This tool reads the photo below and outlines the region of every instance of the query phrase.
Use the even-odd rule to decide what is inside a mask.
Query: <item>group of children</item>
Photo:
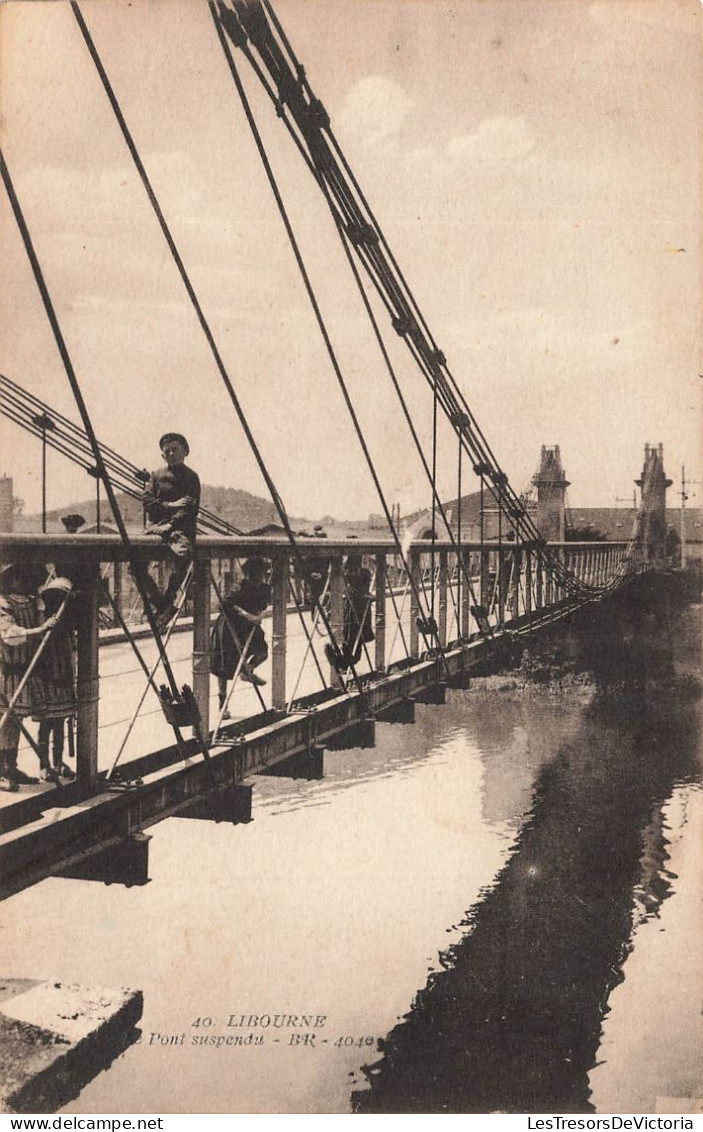
[[[178,589],[185,582],[189,565],[192,560],[200,501],[200,480],[196,473],[184,463],[190,449],[186,437],[174,431],[161,436],[159,443],[165,466],[151,474],[145,486],[143,498],[147,532],[158,534],[170,549],[170,577],[166,592],[162,595],[149,575],[144,578],[147,595],[159,629],[164,629],[173,616]],[[263,614],[271,602],[270,563],[263,557],[251,557],[243,563],[241,580],[222,600],[221,612],[211,634],[211,672],[218,678],[218,696],[221,718],[227,718],[227,684],[238,674],[247,682],[260,686],[267,682],[254,671],[268,658],[268,648],[261,622]],[[344,571],[345,588],[343,641],[325,649],[329,660],[340,673],[359,663],[364,644],[373,639],[371,611],[370,574],[359,555],[349,554]],[[296,580],[303,585],[306,606],[314,610],[324,602],[328,565],[327,557],[307,556],[302,578]],[[328,537],[320,524],[314,526],[314,537],[319,539]]]
[[[34,568],[15,563],[0,566],[0,787],[14,791],[39,780],[17,768],[19,741],[23,734],[38,755],[40,775],[48,781],[75,775],[63,760],[67,728],[71,756],[74,720],[77,709],[75,682],[74,618],[66,614],[80,580],[69,561],[54,562],[54,578],[38,577]],[[147,572],[144,576],[145,597],[160,630],[175,616],[177,593],[186,581],[193,554],[200,501],[200,479],[184,462],[190,450],[185,435],[168,431],[158,441],[165,465],[146,477],[143,499],[147,533],[157,533],[169,548],[169,583],[163,594]],[[222,608],[211,635],[211,671],[217,678],[221,718],[227,718],[227,685],[236,675],[259,687],[267,682],[254,671],[268,658],[268,646],[260,620],[271,602],[270,563],[266,558],[252,557],[243,562],[241,579],[223,599]],[[351,554],[346,558],[343,640],[325,648],[330,663],[342,674],[360,661],[364,644],[373,639],[371,612],[370,574],[359,555]],[[302,578],[307,606],[314,610],[324,605],[328,560],[324,557],[308,556]],[[74,533],[86,522],[81,515],[69,515],[63,521],[68,533]],[[29,718],[39,723],[38,737],[34,740],[24,724]],[[314,538],[327,537],[321,525],[315,526]]]
[[[62,777],[73,778],[75,774],[63,760],[67,724],[70,738],[76,710],[73,633],[70,605],[74,587],[68,578],[39,576],[33,567],[12,563],[0,567],[0,788],[14,792],[24,785],[36,783],[39,779],[22,771],[17,765],[20,738],[24,735],[38,754],[40,775],[43,779],[57,781]],[[24,722],[30,719],[40,724],[36,741],[30,734]]]
[[[23,734],[38,755],[40,776],[45,780],[58,782],[61,777],[73,778],[75,774],[63,760],[67,733],[72,757],[73,724],[76,713],[74,622],[70,607],[74,596],[74,584],[67,577],[38,578],[34,568],[13,562],[0,568],[0,787],[13,791],[39,780],[17,767],[19,743]],[[227,685],[238,673],[242,680],[260,686],[267,682],[255,672],[268,658],[268,647],[261,620],[271,602],[270,563],[266,558],[252,557],[243,562],[241,580],[223,597],[221,611],[211,633],[211,671],[218,681],[218,697],[222,718],[227,718]],[[345,565],[344,635],[340,646],[325,651],[341,673],[360,661],[364,643],[372,639],[370,576],[359,555],[348,555]],[[29,734],[25,722],[30,719],[39,724],[37,740]]]
[[[242,566],[242,579],[222,600],[221,612],[212,630],[210,664],[211,673],[218,678],[218,701],[223,720],[229,718],[227,707],[227,686],[238,671],[242,679],[259,686],[267,682],[254,671],[268,658],[268,648],[261,622],[263,614],[271,602],[270,564],[266,558],[255,557],[246,560]],[[344,571],[343,638],[335,647],[327,645],[324,651],[331,664],[341,673],[359,663],[365,644],[374,639],[371,608],[374,599],[371,593],[371,575],[359,554],[349,554],[346,559]],[[321,600],[323,586],[315,598]]]

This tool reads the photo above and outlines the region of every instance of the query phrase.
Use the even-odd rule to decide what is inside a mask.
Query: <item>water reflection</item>
[[[466,917],[464,937],[444,955],[444,970],[430,977],[405,1019],[388,1034],[380,1061],[367,1069],[368,1088],[353,1095],[356,1112],[584,1112],[592,1109],[588,1075],[596,1060],[604,1014],[611,991],[621,980],[636,918],[656,915],[676,879],[668,870],[663,807],[677,784],[694,782],[698,774],[698,700],[692,673],[697,666],[698,616],[652,618],[633,606],[622,606],[617,624],[593,612],[588,636],[577,638],[579,667],[589,669],[596,681],[597,695],[582,715],[581,726],[537,775],[534,800],[510,858],[481,903]],[[540,725],[532,740],[539,745],[543,733]]]
[[[129,890],[53,878],[0,906],[4,973],[144,990],[143,1039],[86,1088],[69,1111],[105,1113],[136,1112],[325,1113],[379,1111],[584,1110],[618,1100],[608,1070],[592,1068],[603,1056],[603,1015],[621,991],[634,990],[606,1019],[607,1056],[628,1079],[656,1076],[661,1091],[688,1088],[689,1074],[672,1070],[665,1049],[630,1057],[628,1028],[635,1002],[651,1004],[649,965],[630,981],[630,966],[650,925],[658,925],[650,955],[663,955],[659,923],[669,925],[674,946],[660,963],[659,1009],[669,993],[669,967],[683,986],[690,973],[681,957],[680,922],[670,919],[691,866],[682,829],[695,769],[696,702],[689,676],[696,666],[696,624],[661,653],[661,627],[649,626],[643,667],[636,658],[638,616],[624,610],[621,635],[591,627],[597,646],[581,656],[582,634],[572,638],[572,666],[597,671],[599,693],[591,703],[574,685],[562,693],[453,692],[447,707],[420,707],[415,726],[378,725],[376,749],[326,753],[324,781],[310,783],[261,777],[255,785],[254,822],[240,827],[171,819],[152,828],[150,886]],[[193,1019],[211,1017],[213,1034],[226,1034],[229,1013],[323,1012],[329,1044],[309,1050],[273,1043],[220,1049],[190,1046]],[[373,1047],[335,1047],[342,1035],[386,1039],[381,1060],[367,1082],[360,1068],[373,1057]],[[162,1045],[152,1034],[187,1036],[188,1045]]]

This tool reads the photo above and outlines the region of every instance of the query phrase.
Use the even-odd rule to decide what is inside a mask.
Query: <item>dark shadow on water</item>
[[[595,1062],[609,994],[624,977],[621,968],[630,948],[634,916],[655,914],[670,890],[662,809],[676,784],[698,781],[699,692],[695,674],[699,667],[700,611],[678,605],[666,588],[662,594],[639,590],[583,614],[579,623],[542,645],[543,664],[591,674],[596,689],[579,729],[538,772],[533,802],[510,858],[491,889],[467,917],[464,938],[442,957],[443,970],[432,975],[405,1017],[381,1044],[381,1060],[365,1069],[369,1087],[351,1094],[354,1112],[592,1112],[587,1077]]]

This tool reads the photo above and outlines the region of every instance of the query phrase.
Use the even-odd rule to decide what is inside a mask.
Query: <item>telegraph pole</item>
[[[688,497],[686,493],[685,466],[682,465],[681,472],[681,492],[680,490],[681,504],[680,535],[680,565],[683,570],[686,566],[687,562],[686,551],[685,510],[685,504]]]
[[[632,501],[633,511],[636,513],[637,510],[636,487],[633,491]],[[629,497],[615,497],[615,502],[629,502]]]
[[[636,524],[637,520],[637,492],[636,487],[633,490],[632,500],[633,516],[633,523]],[[630,501],[629,497],[615,497],[615,502],[625,502],[629,503]],[[633,531],[636,529],[633,525]]]
[[[32,423],[41,430],[42,446],[42,533],[46,534],[47,511],[46,492],[46,460],[47,438],[47,431],[55,428],[55,423],[48,413],[43,413],[32,417]]]
[[[685,473],[685,466],[682,465],[681,472],[681,488],[680,492],[681,502],[680,535],[680,551],[681,559],[680,564],[682,569],[686,567],[687,563],[687,551],[685,521],[685,504],[689,497],[687,493],[687,488],[693,485],[698,485],[703,484],[703,480],[686,480]]]

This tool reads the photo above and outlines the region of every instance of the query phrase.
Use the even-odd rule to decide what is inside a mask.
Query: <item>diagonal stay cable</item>
[[[175,678],[144,587],[144,568],[140,558],[135,555],[114,491],[110,477],[68,351],[43,274],[3,153],[0,148],[0,171],[25,247],[32,269],[76,403],[92,448],[99,477],[102,481],[121,537],[127,551],[132,573],[143,600],[146,614],[157,645],[160,660],[173,695],[177,698],[179,694]],[[207,748],[203,746],[203,754],[208,758]]]
[[[278,514],[296,561],[302,572],[304,568],[304,561],[293,532],[285,507],[263,458],[226,368],[203,310],[201,306],[154,191],[92,37],[83,17],[77,0],[71,0],[71,7],[127,146],[188,295],[221,377]],[[333,631],[323,609],[322,617],[331,641],[335,644]],[[360,694],[364,692],[357,678],[357,687]]]
[[[443,354],[438,350],[427,325],[360,188],[333,135],[327,114],[305,79],[305,71],[296,58],[270,2],[235,0],[235,11],[231,10],[220,0],[219,9],[223,25],[235,46],[240,48],[275,106],[276,110],[319,186],[326,193],[328,205],[337,223],[354,235],[354,246],[397,330],[404,338],[415,360],[436,394],[440,395],[442,407],[459,438],[459,442],[477,463],[488,463],[488,470],[495,483],[504,485],[506,511],[526,542],[543,546],[552,572],[562,572],[557,558],[549,553],[543,540],[497,463],[450,372]],[[350,183],[345,182],[344,174],[323,137],[323,129],[328,134]],[[255,57],[255,49],[277,86],[277,96]],[[284,53],[266,21],[266,12],[285,49]],[[582,584],[576,578],[565,576],[566,584],[580,588]],[[360,209],[350,184],[366,211],[366,217]],[[286,115],[286,102],[291,110],[292,120]],[[461,402],[452,392],[452,385],[457,389]],[[467,412],[459,412],[460,403],[466,406]]]
[[[243,53],[270,98],[310,172],[323,190],[325,180],[334,199],[327,194],[329,207],[338,225],[350,235],[354,231],[355,249],[388,312],[394,320],[407,322],[403,334],[414,358],[432,385],[435,394],[441,392],[442,406],[454,428],[454,416],[460,416],[484,443],[473,450],[458,427],[459,444],[480,463],[490,458],[488,469],[496,484],[490,486],[501,510],[504,505],[519,530],[528,522],[527,542],[543,545],[530,516],[524,511],[470,413],[457,413],[457,400],[451,392],[452,383],[456,385],[409,288],[334,136],[324,109],[315,97],[269,0],[245,3],[238,1],[233,12],[222,3],[218,4],[221,18],[231,40]],[[373,225],[366,223],[351,189],[322,137],[323,128],[328,134],[355,191]],[[558,560],[544,548],[552,569],[559,568]],[[268,26],[265,12],[278,34],[284,51]],[[377,248],[379,241],[386,250],[388,262]],[[436,373],[437,366],[447,369],[447,377]],[[501,503],[501,481],[505,486],[505,502]],[[581,586],[581,582],[569,578],[569,585]],[[325,156],[324,175],[318,167]],[[276,91],[267,77],[264,67],[273,79]],[[255,51],[260,54],[262,65],[256,60]],[[291,118],[286,114],[287,104],[291,109]],[[415,315],[419,324],[412,325]]]
[[[289,56],[294,59],[298,80],[294,77],[278,43],[271,36],[259,3],[236,4],[237,11],[231,11],[220,1],[219,6],[220,19],[234,45],[241,49],[275,105],[277,114],[282,120],[324,196],[338,231],[344,251],[395,389],[428,480],[432,485],[433,479],[406,406],[354,259],[350,251],[351,244],[371,277],[376,290],[391,316],[395,317],[398,308],[407,322],[410,313],[401,291],[387,270],[383,273],[383,259],[376,264],[377,280],[373,279],[374,250],[376,243],[373,232],[363,218],[321,133],[323,127],[330,133],[329,120],[307,84],[311,100],[309,105],[302,101],[302,88],[305,72],[294,56],[271,7],[267,5],[272,21],[279,31]],[[448,399],[436,373],[436,358],[429,359],[411,335],[407,340],[411,352],[431,385],[434,399],[441,397],[444,410],[449,416],[456,410],[456,403]],[[256,47],[278,87],[279,97],[275,97],[270,86],[253,56],[248,35],[255,39]],[[435,486],[432,495],[434,509],[439,508],[453,544],[454,539]],[[285,114],[286,100],[293,116],[292,122]],[[303,137],[309,154],[304,147],[294,125]],[[386,292],[390,290],[393,302],[388,302]],[[467,574],[469,590],[473,584]]]
[[[350,250],[350,241],[348,233],[333,212],[337,229],[351,273],[354,279],[387,371],[394,389],[424,471],[432,490],[433,510],[432,526],[434,530],[436,518],[434,508],[438,509],[454,549],[458,549],[445,509],[436,486],[436,477],[428,464],[409,409],[381,332],[379,324],[367,295],[358,269]],[[475,599],[470,574],[462,563],[461,568],[464,573],[470,594]],[[436,394],[433,394],[433,408],[436,408]],[[321,185],[322,192],[327,196],[326,188]],[[436,415],[433,411],[433,424],[436,424]]]
[[[240,677],[246,665],[245,657],[257,625],[252,625],[240,653],[230,685],[222,703],[219,708],[216,722],[212,732],[212,739],[213,743],[219,742],[219,733],[225,718],[229,718],[229,705],[234,694]],[[252,686],[258,690],[255,682]]]
[[[159,664],[159,658],[149,672],[147,671],[147,682],[131,718],[128,727],[116,756],[107,774],[107,782],[111,779],[125,749],[140,712],[150,686],[154,686],[154,676]],[[188,587],[192,576],[193,568],[191,564],[184,580],[176,606],[175,614],[166,631],[164,645],[167,645],[185,603]],[[184,746],[181,750],[183,758],[188,758]],[[177,731],[175,724],[170,725]]]
[[[139,667],[147,679],[147,687],[151,686],[156,695],[160,698],[159,689],[154,678],[155,673],[150,670],[117,604],[111,593],[106,579],[101,577],[101,588],[107,598],[117,622],[124,633],[139,663]],[[183,754],[185,750],[185,744],[179,727],[176,723],[172,724],[179,749]],[[117,763],[114,764],[107,777],[110,779]]]
[[[289,697],[287,711],[291,711],[307,661],[308,656],[311,652],[317,666],[324,690],[328,686],[318,661],[314,646],[314,635],[316,631],[321,607],[326,599],[329,587],[329,574],[318,602],[313,610],[312,623],[312,629],[308,631],[306,626],[307,643],[293,690]],[[299,606],[298,599],[291,581],[290,588],[296,602]]]
[[[319,675],[323,688],[327,688],[327,683],[314,646],[314,635],[315,627],[314,616],[312,630],[308,627],[304,617],[304,611],[292,579],[289,579],[289,591],[292,597],[307,643],[305,658],[307,658],[308,651],[310,651]]]
[[[336,378],[378,495],[390,530],[400,556],[405,559],[403,548],[388,507],[384,493],[340,367],[296,238],[274,174],[226,37],[214,0],[210,0],[210,9],[219,39],[272,191],[295,258]],[[421,609],[420,595],[416,590],[417,602]],[[428,649],[427,633],[423,630]]]
[[[210,579],[216,595],[221,614],[225,621],[228,630],[233,640],[243,665],[246,658],[245,651],[250,642],[255,626],[248,633],[247,639],[243,648],[239,635],[235,629],[225,604],[225,600],[214,576],[214,573],[210,567]],[[269,711],[259,686],[254,681],[252,684],[263,712]],[[239,664],[236,671],[240,670]]]
[[[238,0],[232,13],[220,2],[220,11],[227,16],[228,31],[235,45],[242,48],[247,59],[252,62],[252,47],[259,52],[263,65],[270,71],[279,90],[275,109],[300,148],[304,144],[315,157],[326,155],[331,166],[324,171],[336,203],[330,207],[343,209],[343,221],[350,212],[355,219],[354,228],[362,235],[356,250],[395,324],[404,324],[401,333],[420,367],[433,385],[440,386],[443,410],[450,417],[464,415],[470,428],[457,428],[460,442],[477,463],[489,462],[492,478],[505,481],[505,506],[513,522],[525,541],[544,546],[552,572],[562,573],[557,558],[549,553],[539,532],[500,468],[433,338],[411,291],[333,134],[324,108],[314,94],[269,1],[244,3]],[[325,130],[351,184],[345,184],[343,174],[321,133]],[[265,12],[283,44],[289,59],[284,55],[266,20]],[[285,101],[289,104],[299,134],[295,132],[285,113]],[[251,64],[272,99],[270,84],[262,77],[260,66]],[[577,578],[565,576],[565,584],[578,589],[583,585]],[[352,194],[351,185],[366,212],[364,217]],[[465,415],[458,412],[462,402],[466,409]],[[312,173],[321,184],[319,170]],[[310,167],[310,160],[304,152],[305,163]]]
[[[363,219],[351,193],[352,187],[373,225],[372,242],[364,249],[371,256],[399,314],[417,318],[418,330],[423,327],[426,338],[419,338],[417,343],[431,355],[437,355],[439,351],[424,318],[363,193],[334,135],[328,118],[305,76],[305,70],[299,62],[270,1],[238,4],[235,0],[236,13],[228,13],[237,24],[238,34],[237,46],[243,46],[248,58],[252,56],[247,36],[259,52],[264,63],[275,76],[281,100],[287,99],[295,117],[301,117],[296,123],[311,153],[316,146],[330,157],[330,169],[324,172],[327,177],[332,176],[346,199],[346,207],[352,208],[363,228]],[[335,166],[330,147],[321,140],[323,127],[343,168]],[[264,11],[278,35],[289,58],[285,58],[266,20]],[[385,250],[388,262],[373,249],[380,243]],[[302,97],[303,89],[310,100],[306,104]],[[297,96],[298,101],[293,108],[292,96]],[[342,168],[348,179],[348,185],[343,179]],[[395,274],[387,269],[389,263]],[[295,69],[297,80],[291,73]]]
[[[340,239],[347,262],[355,282],[375,338],[410,432],[414,445],[431,488],[432,500],[432,538],[431,557],[433,578],[436,546],[436,514],[438,509],[443,520],[453,548],[456,549],[456,542],[437,488],[436,480],[437,450],[437,408],[438,396],[437,385],[433,382],[433,467],[429,467],[413,421],[384,341],[379,325],[368,298],[360,274],[350,250],[351,241],[348,231],[340,221],[333,207],[324,177],[320,175],[318,179],[321,190],[326,199]],[[435,590],[433,581],[429,606],[429,631],[434,637],[441,652],[434,614]],[[468,587],[473,597],[473,587],[470,575],[465,570]],[[405,557],[401,555],[405,568],[409,570]],[[422,592],[427,602],[426,590],[423,583]]]
[[[75,423],[4,375],[0,373],[0,412],[39,439],[44,439],[42,427],[35,423],[35,417],[46,414],[53,420],[53,427],[45,431],[46,443],[86,471],[91,472],[94,467],[92,449],[86,433]],[[139,469],[122,455],[101,442],[100,445],[106,467],[110,470],[112,480],[123,493],[141,501],[144,483],[149,474]],[[201,505],[198,516],[198,529],[223,534],[243,535],[243,532]]]

